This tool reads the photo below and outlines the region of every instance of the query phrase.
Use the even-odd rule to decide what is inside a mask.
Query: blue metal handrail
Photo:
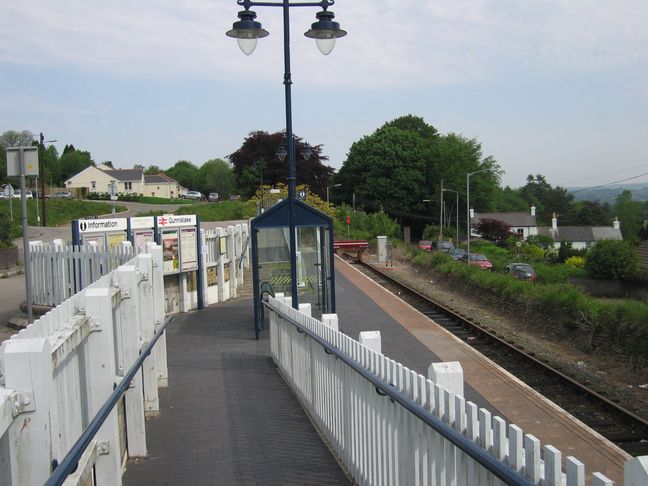
[[[244,259],[244,255],[245,253],[250,240],[250,237],[249,234],[243,245],[240,258],[238,264],[238,268],[240,269],[242,265]]]
[[[116,404],[121,398],[128,388],[130,383],[141,367],[144,361],[150,354],[157,341],[164,331],[173,317],[169,315],[165,319],[154,335],[153,338],[136,360],[120,382],[75,443],[69,451],[63,460],[56,468],[50,478],[46,481],[45,486],[61,486],[65,480],[74,470],[77,466],[79,460],[94,437]]]
[[[344,362],[360,375],[373,384],[380,395],[384,395],[397,402],[462,450],[469,456],[487,469],[501,480],[510,485],[523,486],[533,486],[534,483],[498,460],[462,434],[426,410],[420,405],[373,373],[367,370],[349,356],[288,316],[281,314],[283,319],[292,324],[301,332],[305,333],[323,347],[327,354],[333,354]],[[279,309],[271,305],[268,301],[264,301],[265,305],[274,310],[281,313]]]

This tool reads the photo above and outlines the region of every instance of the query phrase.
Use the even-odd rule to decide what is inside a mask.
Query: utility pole
[[[39,162],[40,188],[40,193],[39,195],[41,199],[42,217],[41,219],[43,227],[47,226],[46,215],[45,183],[44,166],[44,153],[45,149],[44,142],[44,136],[42,132],[40,132],[40,139],[38,156]]]
[[[439,240],[443,240],[443,211],[444,199],[443,195],[444,191],[443,186],[443,180],[441,180],[440,202],[440,227]]]

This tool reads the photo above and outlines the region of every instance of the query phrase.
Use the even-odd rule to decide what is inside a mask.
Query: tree
[[[0,145],[4,151],[9,147],[17,147],[22,146],[24,147],[31,146],[34,140],[34,136],[33,133],[27,130],[17,131],[10,130],[4,132],[0,137]]]
[[[478,233],[486,240],[491,241],[500,246],[502,246],[511,235],[510,226],[506,223],[502,221],[491,219],[483,219],[475,227]]]
[[[145,166],[141,164],[134,164],[133,167],[133,169],[139,169],[144,170],[145,168]]]
[[[167,175],[175,180],[181,185],[192,190],[196,179],[198,168],[193,163],[182,160],[177,162],[169,169],[165,171],[166,175]]]
[[[55,183],[56,185],[60,185],[61,180],[61,166],[58,151],[54,145],[48,146],[43,155],[44,176],[42,176],[45,183]]]
[[[619,219],[621,223],[621,232],[624,240],[632,244],[636,244],[640,239],[642,204],[632,199],[632,192],[628,190],[624,190],[617,198],[614,207],[614,213]]]
[[[114,168],[113,163],[112,161],[104,161],[103,160],[102,165],[112,168]]]
[[[264,131],[255,131],[250,133],[238,150],[227,157],[233,165],[234,176],[239,189],[243,195],[248,196],[252,195],[260,185],[262,176],[263,184],[273,186],[287,182],[288,170],[288,158],[281,162],[276,155],[277,150],[281,145],[286,146],[285,135],[282,131],[270,134]],[[294,139],[296,168],[296,184],[309,186],[310,190],[322,197],[325,195],[327,186],[334,172],[332,168],[323,164],[329,158],[322,154],[322,145],[312,145],[296,135]],[[304,148],[310,149],[311,155],[306,161],[301,154]],[[263,170],[259,175],[259,162],[263,163]]]
[[[163,173],[163,171],[159,166],[155,165],[150,165],[149,167],[144,170],[144,174],[147,175],[156,175],[162,173]]]
[[[585,268],[591,277],[602,279],[622,279],[632,275],[638,270],[638,257],[630,244],[624,241],[618,240],[604,240],[599,242],[587,253],[585,264]]]
[[[69,150],[63,154],[60,159],[60,182],[64,182],[88,167],[95,164],[91,157],[90,153],[87,151],[79,151],[74,149],[70,150]]]
[[[235,183],[233,170],[228,163],[220,159],[213,159],[206,162],[198,169],[195,188],[206,195],[212,192],[217,192],[220,199],[226,198],[235,193],[236,184]]]
[[[598,202],[584,201],[579,201],[574,203],[566,214],[562,216],[560,223],[565,226],[609,226],[612,219],[608,203],[603,205]]]
[[[537,174],[536,176],[530,175],[527,176],[527,184],[520,189],[520,194],[531,204],[535,205],[538,222],[542,224],[548,224],[551,220],[553,213],[557,214],[561,217],[569,213],[572,205],[573,195],[569,194],[566,189],[558,186],[554,188],[548,183],[543,175]]]

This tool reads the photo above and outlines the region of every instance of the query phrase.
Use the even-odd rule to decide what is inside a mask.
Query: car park
[[[434,241],[432,244],[432,251],[446,252],[446,253],[455,248],[451,241],[446,241],[440,240],[438,241]]]
[[[469,253],[471,254],[466,253],[462,260],[468,263],[479,267],[484,270],[491,270],[493,266],[492,264],[484,254],[478,253]]]
[[[530,281],[537,281],[537,275],[532,266],[526,263],[512,263],[505,267],[506,271],[515,278],[519,280]]]
[[[33,195],[31,191],[32,190],[26,190],[25,193],[25,198],[28,199],[33,199]],[[20,189],[16,189],[13,195],[14,198],[21,198],[21,191]]]
[[[73,194],[69,191],[57,191],[53,193],[45,196],[47,197],[45,198],[56,199],[68,199],[68,200],[73,198]]]
[[[181,194],[180,197],[182,199],[196,200],[200,200],[203,199],[203,194],[198,191],[188,191],[186,192]]]
[[[462,259],[466,253],[466,250],[465,250],[461,248],[455,248],[451,250],[448,253],[451,259],[457,261]]]
[[[209,202],[217,202],[219,199],[219,194],[216,192],[211,192],[210,194],[209,192],[208,198]]]
[[[418,248],[425,251],[431,251],[432,247],[432,242],[429,240],[420,240],[418,244]]]

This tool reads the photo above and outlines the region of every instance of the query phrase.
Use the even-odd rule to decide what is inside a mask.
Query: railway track
[[[375,281],[398,296],[403,300],[471,346],[528,385],[631,455],[636,456],[648,454],[648,421],[625,409],[618,404],[552,367],[486,329],[462,316],[368,264],[359,262],[346,254],[345,259]]]

